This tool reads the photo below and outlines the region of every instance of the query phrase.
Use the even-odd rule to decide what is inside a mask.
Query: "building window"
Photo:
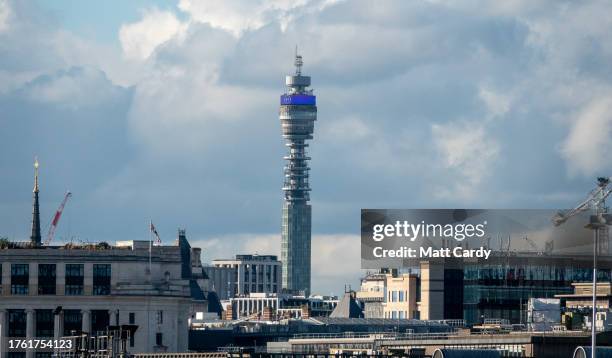
[[[393,302],[397,302],[397,291],[391,291],[392,301]]]
[[[84,277],[84,264],[66,264],[65,275],[65,295],[83,295]]]
[[[109,314],[108,310],[91,310],[91,320],[92,328],[91,330],[94,335],[97,335],[98,332],[102,332],[106,331],[109,324]]]
[[[251,281],[254,282],[258,281],[257,280],[258,265],[254,264],[253,263],[252,268]]]
[[[266,273],[265,271],[266,280],[268,283],[268,285],[270,281],[271,283],[272,267],[271,265],[265,265]]]
[[[244,282],[249,282],[250,280],[250,265],[246,264],[248,265],[244,265]]]
[[[276,264],[273,268],[273,282],[278,282],[277,275],[278,270],[278,266]]]
[[[26,337],[26,314],[25,310],[8,310],[8,317],[9,321],[8,328],[8,337]]]
[[[163,324],[163,311],[159,310],[161,311],[157,311],[157,324],[159,325]]]
[[[28,287],[29,283],[29,264],[11,264],[11,295],[28,295],[29,293]]]
[[[63,336],[69,336],[74,335],[82,330],[82,315],[80,310],[63,310],[64,322],[64,329]],[[87,332],[89,329],[89,327],[86,327]]]
[[[135,314],[134,312],[130,312],[129,315],[129,324],[133,325],[134,323],[135,325]]]
[[[110,295],[111,277],[111,264],[93,264],[93,295]]]
[[[38,264],[38,295],[56,295],[56,264]]]
[[[36,329],[36,337],[54,337],[54,319],[53,310],[36,310],[36,321],[35,325]]]
[[[404,291],[399,291],[399,302],[404,302]]]
[[[257,265],[259,266],[258,273],[258,282],[263,283],[264,277],[264,265]],[[261,291],[263,291],[262,289]]]
[[[156,333],[156,345],[159,346],[163,346],[163,338],[162,333],[158,333],[160,332]]]

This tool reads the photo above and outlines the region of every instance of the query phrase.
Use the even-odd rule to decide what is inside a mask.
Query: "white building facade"
[[[282,286],[281,275],[282,277],[282,267],[276,256],[272,255],[236,255],[234,259],[218,259],[212,261],[212,266],[203,268],[209,278],[209,285],[208,289],[216,292],[220,299],[225,300],[235,297],[242,296],[247,296],[252,293],[265,293],[269,294],[273,293],[277,294],[281,292]]]
[[[419,313],[417,307],[417,276],[413,274],[403,273],[386,273],[379,273],[369,274],[361,280],[361,285],[360,289],[356,294],[356,298],[364,304],[364,317],[369,318],[413,319],[419,318]]]
[[[2,337],[57,338],[85,332],[94,335],[105,331],[109,325],[138,325],[137,330],[127,346],[130,353],[157,352],[186,352],[188,347],[189,320],[195,310],[205,310],[206,300],[193,300],[194,283],[198,277],[192,275],[191,249],[182,232],[175,246],[152,246],[149,252],[149,241],[132,241],[120,243],[116,246],[100,245],[0,249],[0,321]],[[26,356],[33,356],[31,351]]]

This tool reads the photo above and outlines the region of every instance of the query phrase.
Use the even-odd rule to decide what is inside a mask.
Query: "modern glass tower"
[[[296,51],[295,62],[295,74],[286,76],[287,92],[280,97],[280,117],[283,137],[288,148],[288,154],[284,158],[287,162],[284,169],[285,178],[283,187],[284,195],[284,201],[282,213],[282,233],[281,254],[283,278],[282,283],[285,290],[296,293],[310,294],[311,280],[311,207],[309,203],[309,171],[308,162],[309,158],[306,154],[307,140],[313,139],[314,123],[317,113],[316,98],[308,88],[311,82],[310,77],[301,75],[302,58]]]

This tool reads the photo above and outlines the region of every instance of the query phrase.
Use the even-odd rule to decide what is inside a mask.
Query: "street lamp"
[[[610,177],[601,177],[597,178],[597,187],[591,191],[587,199],[580,204],[575,208],[566,212],[558,212],[552,219],[554,225],[559,226],[566,222],[569,218],[590,209],[592,213],[589,218],[589,223],[584,227],[593,230],[593,262],[592,303],[591,342],[591,358],[596,358],[596,340],[597,286],[597,252],[600,232],[605,232],[607,225],[612,225],[612,215],[608,214],[608,209],[605,205],[606,198],[612,193],[612,189],[607,188],[610,183]]]

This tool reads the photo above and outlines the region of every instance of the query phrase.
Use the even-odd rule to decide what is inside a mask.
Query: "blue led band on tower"
[[[280,97],[280,105],[316,105],[316,96],[312,95],[298,94],[285,94]]]

